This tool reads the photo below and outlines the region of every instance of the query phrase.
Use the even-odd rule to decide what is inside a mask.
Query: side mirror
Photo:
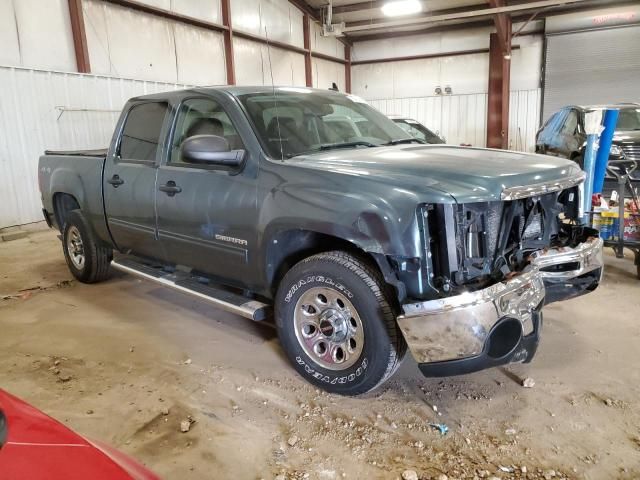
[[[217,166],[223,169],[233,169],[242,165],[245,154],[245,150],[230,150],[229,144],[225,138],[214,135],[196,135],[186,139],[182,144],[180,149],[183,160],[188,163]]]

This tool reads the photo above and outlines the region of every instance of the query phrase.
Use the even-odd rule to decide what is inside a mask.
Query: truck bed
[[[93,226],[95,231],[104,236],[105,226],[102,192],[102,178],[104,162],[107,156],[107,149],[100,150],[64,151],[53,151],[47,150],[39,159],[38,177],[39,185],[46,217],[57,227],[62,228],[57,224],[58,219],[54,214],[54,199],[57,194],[62,193],[73,198],[77,204],[82,206],[83,213],[87,219]]]

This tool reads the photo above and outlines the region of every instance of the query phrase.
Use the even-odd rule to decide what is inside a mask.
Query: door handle
[[[167,195],[171,197],[175,195],[176,193],[180,193],[182,191],[181,187],[177,186],[175,182],[173,181],[168,181],[166,184],[159,186],[159,190],[166,193]]]
[[[125,183],[117,174],[114,174],[111,178],[107,180],[107,183],[111,184],[114,188],[116,188],[121,185]]]

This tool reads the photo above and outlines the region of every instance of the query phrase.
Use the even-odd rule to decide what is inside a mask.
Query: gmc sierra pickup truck
[[[260,322],[273,317],[282,346],[295,369],[308,381],[335,394],[356,395],[378,387],[395,372],[408,347],[426,376],[444,376],[470,372],[501,364],[532,361],[541,334],[543,305],[595,290],[602,276],[602,243],[597,232],[580,223],[580,191],[584,175],[575,162],[541,155],[421,143],[358,97],[335,92],[291,87],[224,87],[193,89],[133,98],[126,104],[107,151],[47,152],[39,161],[39,181],[46,222],[60,230],[63,250],[69,269],[80,282],[104,281],[112,268],[194,295],[221,308]],[[344,135],[344,118],[359,125],[358,136]]]

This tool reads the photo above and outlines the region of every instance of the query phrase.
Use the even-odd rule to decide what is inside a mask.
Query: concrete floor
[[[640,361],[637,354],[640,334],[640,284],[631,259],[616,259],[608,254],[604,284],[593,294],[546,308],[542,343],[534,362],[447,379],[424,379],[409,356],[393,380],[378,392],[359,398],[343,398],[322,393],[307,385],[287,364],[272,327],[221,312],[191,298],[115,273],[104,283],[88,286],[71,281],[55,231],[40,231],[0,245],[0,386],[87,436],[106,441],[144,462],[164,478],[272,478],[282,473],[288,478],[399,478],[405,469],[415,470],[421,479],[453,478],[640,478]],[[190,415],[195,421],[188,433],[180,433],[179,424]],[[429,423],[447,423],[450,433],[442,437]],[[525,389],[519,384],[525,376],[535,379],[535,388]]]

